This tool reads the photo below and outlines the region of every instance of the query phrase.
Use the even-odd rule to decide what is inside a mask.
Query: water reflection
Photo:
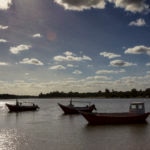
[[[29,147],[28,143],[29,143],[27,139],[29,139],[24,135],[26,134],[22,133],[20,134],[17,129],[3,129],[1,130],[0,131],[0,150],[15,150],[20,149],[19,146],[20,148],[23,143],[24,147],[24,148],[28,148]]]
[[[1,130],[0,131],[0,149],[3,150],[16,150],[17,146],[16,148],[17,138],[17,133],[15,129],[11,129],[7,130],[8,129],[3,129]]]
[[[149,124],[147,123],[143,123],[145,124],[138,124],[114,125],[102,125],[98,126],[86,125],[83,129],[84,140],[85,138],[87,142],[86,144],[88,144],[88,141],[92,141],[93,137],[95,141],[99,141],[100,142],[95,145],[101,145],[101,148],[104,149],[110,149],[110,147],[113,147],[113,149],[132,150],[138,150],[136,149],[143,150],[143,149],[147,150],[149,146],[149,137],[148,139],[150,133],[149,128]],[[107,146],[106,144],[107,142]]]
[[[5,112],[7,111],[5,104],[5,102],[0,102],[0,111]]]
[[[41,98],[38,102],[40,106],[40,110],[36,112],[9,113],[8,114],[8,110],[4,106],[6,101],[0,102],[0,113],[1,111],[0,120],[0,150],[45,150],[49,149],[56,150],[89,150],[93,149],[112,150],[149,150],[150,129],[150,116],[147,120],[148,123],[144,124],[124,125],[105,125],[95,126],[89,125],[85,119],[80,115],[64,115],[57,105],[57,102],[60,101],[65,103],[67,100],[60,99],[56,100],[50,99],[51,100],[46,99],[42,100]],[[95,100],[95,103],[98,108],[98,111],[102,112],[120,111],[124,111],[128,110],[128,105],[130,101],[120,100],[109,99],[105,100]],[[150,110],[150,102],[148,101],[146,106],[147,110]],[[13,102],[12,100],[8,102]],[[5,112],[3,109],[5,108]]]

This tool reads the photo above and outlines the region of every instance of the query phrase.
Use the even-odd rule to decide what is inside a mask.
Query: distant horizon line
[[[69,92],[55,91],[43,94],[42,91],[40,94],[36,95],[24,95],[10,94],[6,93],[8,94],[0,94],[0,100],[1,98],[6,99],[11,98],[15,99],[20,98],[57,98],[76,97],[84,98],[89,97],[97,97],[101,98],[99,97],[112,98],[128,98],[137,97],[150,98],[150,88],[148,88],[144,90],[139,90],[138,92],[138,90],[134,88],[129,91],[118,91],[106,89],[105,90],[104,92],[100,91],[96,92],[75,92],[71,91]]]

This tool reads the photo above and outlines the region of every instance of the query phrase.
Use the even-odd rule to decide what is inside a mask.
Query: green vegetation
[[[150,98],[150,88],[149,88],[144,91],[140,90],[140,91],[135,90],[137,89],[133,89],[130,91],[124,91],[126,92],[120,91],[113,91],[115,90],[110,91],[109,89],[105,89],[105,90],[103,93],[102,91],[94,92],[81,93],[77,92],[71,92],[67,93],[56,91],[44,94],[42,93],[40,93],[38,97],[41,98],[54,98],[59,97],[57,98],[64,97],[78,97],[82,98],[89,97],[96,97],[113,98],[136,98],[141,97]]]
[[[109,89],[105,89],[105,90],[103,93],[102,91],[94,92],[81,93],[77,92],[69,92],[67,93],[63,92],[55,91],[48,93],[45,94],[41,93],[37,96],[27,95],[20,95],[4,94],[0,94],[0,99],[13,99],[30,98],[58,98],[73,97],[84,98],[89,97],[106,98],[150,98],[150,88],[149,88],[145,90],[144,91],[140,90],[139,91],[135,89],[133,89],[130,91],[116,91],[114,90],[110,91]]]
[[[20,95],[6,94],[0,94],[0,99],[17,99],[30,98],[38,98],[38,96],[24,95]]]

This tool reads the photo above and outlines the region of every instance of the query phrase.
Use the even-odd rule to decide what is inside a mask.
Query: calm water
[[[32,101],[38,104],[41,108],[39,111],[35,112],[9,113],[5,106],[5,102],[14,103],[14,100],[1,100],[0,103],[0,150],[92,150],[90,149],[97,150],[99,149],[104,150],[150,150],[150,116],[147,120],[147,124],[125,125],[110,125],[92,126],[88,125],[86,121],[82,116],[78,115],[64,115],[61,109],[57,106],[57,102],[68,104],[69,99],[29,99],[25,100],[25,99],[21,101]],[[89,100],[96,104],[99,112],[117,112],[128,111],[128,106],[131,101],[144,101],[146,105],[146,111],[150,111],[150,99],[100,99],[81,99],[84,101]]]

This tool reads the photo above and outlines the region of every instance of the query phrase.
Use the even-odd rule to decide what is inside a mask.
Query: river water
[[[145,124],[123,125],[106,125],[94,126],[88,125],[86,120],[80,115],[64,115],[62,111],[57,104],[58,103],[68,104],[70,99],[24,99],[20,101],[30,101],[34,102],[40,106],[40,110],[35,112],[8,113],[8,109],[6,108],[5,103],[14,103],[14,100],[1,100],[0,103],[0,150],[92,150],[90,149],[97,150],[150,150],[150,115]],[[123,112],[128,111],[129,103],[133,101],[145,101],[146,112],[150,110],[150,99],[75,99],[77,100],[86,101],[90,101],[95,104],[99,112]],[[86,105],[84,103],[79,105]]]

